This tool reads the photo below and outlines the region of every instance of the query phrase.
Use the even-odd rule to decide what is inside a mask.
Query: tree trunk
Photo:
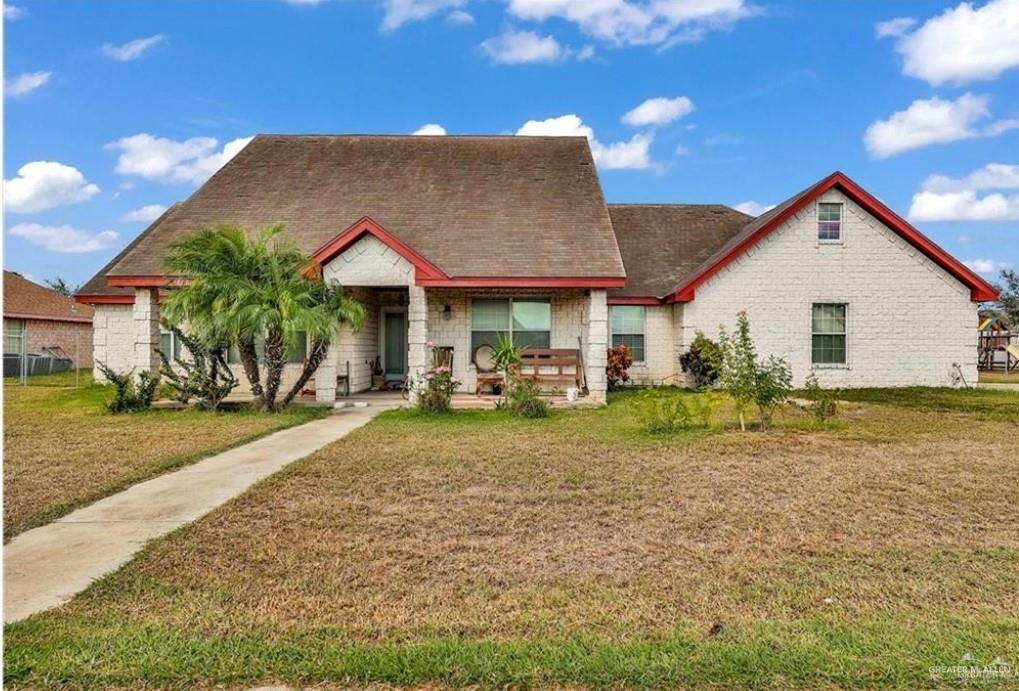
[[[264,390],[263,405],[264,409],[275,412],[277,408],[276,399],[280,386],[286,358],[286,348],[282,332],[277,329],[272,329],[268,332],[265,342],[266,381]]]
[[[738,415],[741,433],[746,431],[744,417],[744,413],[742,407],[739,411]]]
[[[286,395],[281,403],[280,407],[287,407],[292,401],[301,391],[305,385],[315,373],[320,365],[325,359],[328,352],[328,345],[322,341],[313,341],[310,354],[305,362],[302,372],[296,383]]]
[[[250,384],[252,394],[254,397],[254,403],[255,407],[261,407],[264,394],[263,388],[260,381],[260,373],[254,339],[251,337],[243,337],[238,340],[238,348],[242,365],[246,376]]]

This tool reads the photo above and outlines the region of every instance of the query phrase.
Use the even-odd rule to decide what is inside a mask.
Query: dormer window
[[[841,242],[842,238],[841,230],[842,216],[842,203],[818,203],[818,207],[817,211],[818,215],[817,238],[819,242],[826,243],[836,243]]]

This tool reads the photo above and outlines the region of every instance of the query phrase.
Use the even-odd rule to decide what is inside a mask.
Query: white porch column
[[[584,357],[589,398],[592,402],[605,403],[606,399],[607,381],[605,372],[609,334],[607,291],[591,289],[589,298],[586,349]]]
[[[335,342],[328,347],[326,356],[314,374],[316,402],[332,404],[336,401],[337,393],[337,364],[339,344]]]
[[[408,375],[412,380],[416,380],[417,376],[423,374],[428,362],[427,341],[427,302],[424,288],[411,284],[408,288],[408,307],[407,311],[408,325],[408,356],[407,363]],[[412,391],[412,403],[414,399]]]
[[[135,299],[133,307],[134,355],[132,364],[136,375],[143,371],[155,372],[159,369],[160,359],[157,351],[160,341],[158,290],[153,288],[137,288],[135,292]]]

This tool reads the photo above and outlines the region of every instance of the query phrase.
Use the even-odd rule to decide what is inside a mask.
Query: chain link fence
[[[22,319],[4,319],[3,375],[5,384],[16,384],[38,386],[79,386],[83,383],[88,370],[83,371],[75,367],[75,362],[82,362],[82,348],[81,339],[75,336],[73,345],[69,345],[72,352],[68,352],[67,347],[55,344],[46,344],[45,338],[32,340],[32,326],[30,322]]]

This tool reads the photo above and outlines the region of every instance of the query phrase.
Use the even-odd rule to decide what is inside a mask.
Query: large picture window
[[[817,303],[812,306],[812,363],[816,365],[842,365],[846,363],[847,306],[843,304],[831,303]]]
[[[635,362],[645,362],[645,337],[646,307],[642,306],[622,305],[617,305],[610,308],[612,346],[623,345],[628,347]]]
[[[503,298],[499,299],[480,298],[472,300],[472,351],[484,344],[495,346],[502,336],[510,337],[517,346],[546,348],[550,346],[551,314],[550,302],[546,300]]]

